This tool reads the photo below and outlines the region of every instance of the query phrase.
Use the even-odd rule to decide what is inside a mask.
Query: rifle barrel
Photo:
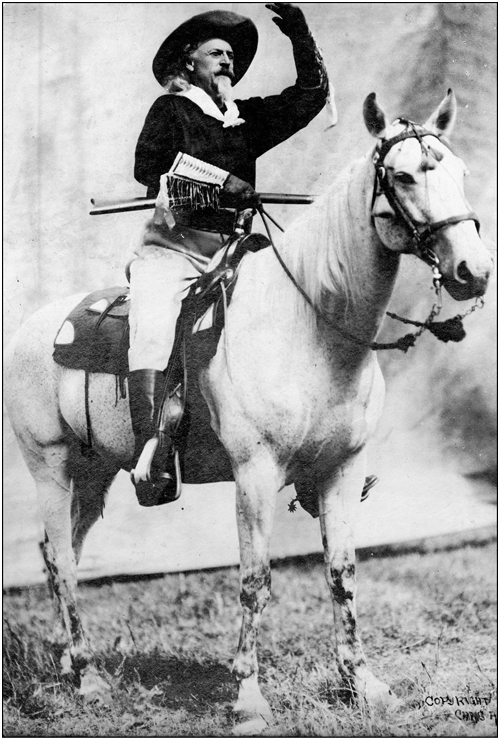
[[[90,215],[100,215],[133,211],[152,209],[155,205],[155,198],[138,197],[130,199],[119,201],[92,198],[91,202],[94,207],[90,212]],[[261,193],[260,197],[263,204],[311,204],[317,196],[302,194],[289,194]]]

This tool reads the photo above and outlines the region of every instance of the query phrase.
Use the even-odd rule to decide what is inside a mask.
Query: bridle
[[[481,224],[476,214],[471,211],[444,219],[440,221],[425,224],[424,228],[414,220],[399,198],[394,188],[390,183],[384,161],[390,150],[398,143],[411,138],[416,138],[420,143],[423,155],[427,154],[423,141],[423,136],[432,136],[438,138],[436,134],[406,119],[401,118],[396,121],[405,125],[405,129],[395,136],[381,141],[375,151],[373,158],[376,173],[371,206],[372,220],[383,215],[372,214],[376,198],[384,194],[395,213],[407,227],[411,234],[415,255],[432,268],[434,288],[437,298],[425,323],[402,318],[395,313],[386,312],[392,318],[419,327],[417,332],[408,334],[390,343],[367,342],[347,331],[328,318],[322,315],[311,299],[294,277],[275,246],[266,219],[270,219],[283,233],[283,228],[263,209],[262,204],[258,207],[273,250],[281,266],[294,285],[319,318],[334,329],[339,334],[361,346],[367,346],[374,350],[397,349],[406,352],[414,345],[417,338],[428,328],[441,341],[461,341],[465,336],[462,324],[463,318],[484,305],[483,298],[476,299],[476,303],[467,312],[441,323],[433,321],[440,312],[442,304],[441,293],[441,284],[442,276],[439,269],[439,259],[429,245],[429,241],[438,231],[451,225],[470,220],[474,221],[479,234]]]
[[[469,220],[475,221],[478,234],[480,231],[480,223],[476,214],[472,211],[435,222],[426,224],[423,229],[412,217],[399,198],[395,189],[389,181],[387,170],[384,164],[385,159],[390,150],[397,144],[407,139],[415,138],[419,141],[423,154],[426,154],[423,141],[423,136],[431,136],[438,138],[436,134],[406,119],[400,118],[395,122],[405,125],[405,129],[395,136],[381,141],[377,147],[373,159],[376,173],[372,201],[372,210],[377,197],[383,194],[396,214],[409,230],[412,238],[415,254],[434,269],[438,271],[439,261],[433,250],[427,245],[435,233],[448,226]],[[372,218],[381,217],[372,213]]]

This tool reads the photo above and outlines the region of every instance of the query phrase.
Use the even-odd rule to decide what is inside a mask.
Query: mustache
[[[228,77],[231,81],[234,80],[234,76],[235,77],[234,73],[229,70],[222,70],[218,72],[217,72],[215,76],[223,76]]]

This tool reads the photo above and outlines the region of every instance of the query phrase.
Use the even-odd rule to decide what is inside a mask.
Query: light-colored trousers
[[[162,371],[167,367],[174,341],[176,324],[182,301],[186,296],[192,282],[204,272],[211,258],[221,246],[224,240],[220,235],[210,232],[202,232],[174,224],[170,212],[157,202],[154,217],[146,224],[141,243],[135,250],[133,260],[129,263],[130,279],[130,333],[129,370],[154,369]]]

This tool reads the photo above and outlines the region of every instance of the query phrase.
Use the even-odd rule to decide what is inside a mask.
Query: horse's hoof
[[[273,714],[268,702],[262,694],[257,682],[257,677],[254,673],[254,675],[241,681],[238,694],[238,699],[233,708],[233,715],[235,722],[233,730],[233,734],[243,736],[248,734],[257,735],[261,733],[266,727],[274,722]]]
[[[78,693],[82,698],[85,703],[96,703],[102,705],[107,705],[111,703],[111,688],[107,682],[101,678],[95,669],[82,674],[80,686]]]
[[[379,706],[382,705],[386,710],[391,711],[398,709],[402,702],[394,693],[388,686],[387,689],[387,693],[379,697]]]
[[[393,710],[397,708],[400,703],[396,696],[389,687],[388,685],[381,681],[371,674],[363,682],[363,687],[360,693],[365,699],[367,703],[370,707],[384,708],[388,710]]]
[[[270,707],[267,701],[261,694],[253,698],[252,706],[243,707],[243,703],[240,699],[233,709],[233,713],[235,720],[235,724],[231,733],[236,736],[256,736],[260,735],[275,721]]]
[[[261,716],[259,716],[234,725],[232,732],[233,736],[247,737],[252,737],[261,735],[268,727],[268,722]]]

